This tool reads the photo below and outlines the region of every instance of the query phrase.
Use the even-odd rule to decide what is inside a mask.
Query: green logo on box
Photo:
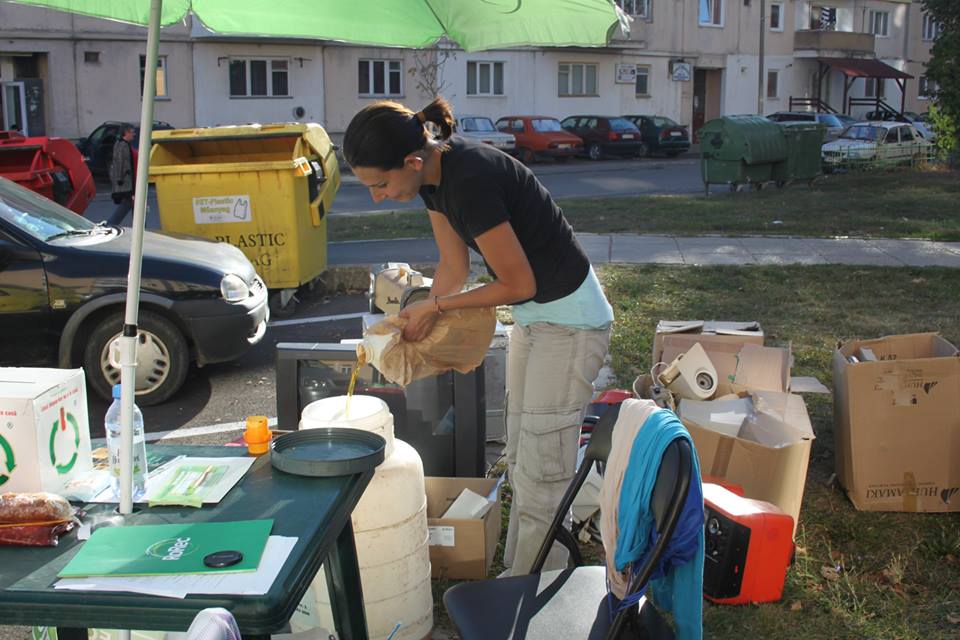
[[[0,472],[0,487],[7,482],[16,465],[14,455],[12,448],[6,439],[0,434],[0,450],[3,450],[4,456],[6,473]]]
[[[50,461],[56,470],[58,474],[62,475],[70,472],[77,460],[79,451],[80,435],[79,427],[76,419],[72,414],[61,409],[59,420],[55,421],[52,426],[49,442],[49,449]],[[58,464],[56,457],[55,443],[58,431],[62,432],[66,432],[67,422],[72,427],[74,436],[73,439],[74,451],[69,461],[64,464]]]

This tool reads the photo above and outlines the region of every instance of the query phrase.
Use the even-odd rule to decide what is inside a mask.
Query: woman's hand
[[[407,323],[403,330],[403,338],[408,341],[415,342],[423,340],[432,330],[438,316],[436,306],[432,298],[416,302],[407,306],[400,311],[399,316],[406,319]]]

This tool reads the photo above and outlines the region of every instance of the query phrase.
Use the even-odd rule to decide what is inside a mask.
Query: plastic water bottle
[[[113,401],[105,414],[105,423],[106,437],[109,456],[109,469],[111,485],[118,500],[120,495],[120,454],[121,432],[121,384],[113,385],[112,393]],[[132,496],[133,503],[140,501],[146,493],[147,461],[145,445],[143,415],[135,403],[133,407],[132,476],[133,481]]]

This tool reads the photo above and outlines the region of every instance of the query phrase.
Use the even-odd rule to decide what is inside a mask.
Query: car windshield
[[[551,118],[541,118],[539,119],[533,119],[532,124],[535,131],[542,132],[555,132],[563,130],[559,121]]]
[[[883,128],[866,125],[855,125],[848,128],[840,137],[844,139],[867,141],[875,141],[883,137]]]
[[[637,128],[633,123],[623,118],[609,118],[610,129],[614,131],[632,131]]]
[[[470,118],[461,118],[461,129],[465,132],[492,132],[496,130],[492,122],[489,118],[470,117]]]
[[[87,235],[99,226],[48,199],[9,180],[0,177],[0,219],[44,242],[56,237],[64,237],[72,235]]]
[[[666,117],[655,116],[651,118],[654,125],[659,128],[672,127],[679,126],[676,122],[671,119]]]
[[[822,114],[818,116],[819,122],[829,127],[842,127],[843,123],[835,116],[831,114]]]

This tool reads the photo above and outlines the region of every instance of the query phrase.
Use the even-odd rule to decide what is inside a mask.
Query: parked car
[[[468,115],[460,115],[455,118],[455,131],[464,137],[488,144],[509,154],[513,154],[515,147],[515,137],[511,134],[498,131],[490,118],[484,116]]]
[[[120,136],[124,127],[129,126],[134,127],[135,135],[132,145],[136,152],[139,142],[139,124],[116,121],[109,121],[101,124],[88,136],[76,145],[83,155],[91,172],[96,177],[102,177],[107,175],[112,158],[114,144]],[[171,124],[161,121],[155,121],[153,125],[154,130],[170,129],[174,128]]]
[[[638,155],[641,151],[643,145],[640,132],[634,124],[623,117],[594,115],[576,115],[565,118],[561,123],[562,128],[579,137],[583,140],[587,155],[594,160],[598,160],[607,155],[617,155],[627,157]]]
[[[836,167],[883,162],[897,163],[913,161],[927,155],[932,147],[930,142],[924,139],[912,125],[898,122],[874,121],[866,121],[857,123],[847,128],[839,138],[822,146],[822,158],[825,168],[831,169]]]
[[[627,115],[623,117],[633,123],[640,131],[643,145],[639,155],[647,155],[654,152],[662,152],[671,157],[690,150],[690,140],[687,128],[678,124],[670,118],[662,116],[640,115]]]
[[[835,114],[837,118],[842,122],[845,127],[852,125],[859,121],[858,119],[852,116],[845,114]]]
[[[120,335],[124,319],[128,267],[132,236],[129,229],[94,223],[7,179],[0,178],[0,361],[1,365],[83,367],[91,389],[105,400],[110,398],[112,385],[120,381],[120,371],[111,357],[111,346]],[[237,359],[263,338],[268,320],[267,289],[248,259],[233,245],[180,235],[146,232],[143,239],[142,283],[140,295],[138,365],[136,376],[137,404],[154,405],[169,399],[182,385],[192,362],[201,365]]]
[[[843,121],[834,114],[830,113],[802,112],[776,112],[766,117],[776,122],[785,123],[802,122],[823,124],[826,127],[824,135],[824,143],[837,139],[846,127]]]
[[[905,111],[901,114],[887,110],[866,112],[865,119],[869,121],[878,121],[905,122],[914,126],[925,140],[934,141],[936,136],[930,123],[925,119],[923,115],[910,111]]]
[[[583,142],[579,137],[564,130],[558,120],[552,117],[536,115],[512,115],[499,118],[496,124],[498,130],[512,134],[516,140],[516,156],[527,165],[541,158],[554,158],[561,162],[583,152]]]

